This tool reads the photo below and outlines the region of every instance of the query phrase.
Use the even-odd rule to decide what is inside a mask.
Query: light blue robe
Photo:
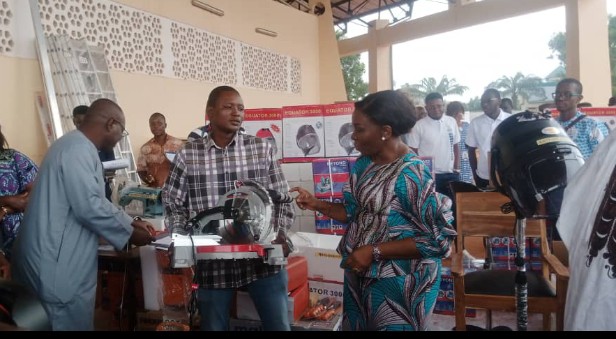
[[[126,245],[132,232],[132,218],[105,198],[103,170],[96,147],[82,132],[75,130],[58,139],[49,149],[42,164],[29,199],[27,210],[15,243],[12,264],[13,279],[36,292],[48,314],[53,330],[94,330],[93,322],[97,279],[99,237],[103,237],[118,250]]]

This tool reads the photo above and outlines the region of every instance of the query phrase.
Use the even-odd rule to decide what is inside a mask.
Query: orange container
[[[294,256],[288,258],[288,263],[286,268],[288,276],[288,291],[293,291],[300,287],[308,281],[307,274],[308,276],[308,266],[306,258],[302,256]]]

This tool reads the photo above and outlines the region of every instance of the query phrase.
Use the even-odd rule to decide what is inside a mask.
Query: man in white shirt
[[[459,150],[460,134],[455,119],[444,114],[445,108],[443,97],[440,93],[434,92],[428,94],[424,99],[427,116],[420,119],[407,135],[405,135],[404,141],[412,148],[414,152],[423,157],[432,157],[433,169],[435,176],[435,184],[437,192],[447,195],[453,200],[453,195],[450,191],[449,186],[449,182],[459,180]]]
[[[485,91],[481,97],[481,104],[484,114],[472,120],[470,124],[466,142],[468,149],[469,160],[476,186],[482,189],[489,187],[490,177],[490,164],[488,156],[491,146],[491,140],[493,132],[499,124],[511,115],[503,111],[500,107],[501,100],[500,91],[490,88]],[[479,154],[479,159],[477,159],[477,149]]]

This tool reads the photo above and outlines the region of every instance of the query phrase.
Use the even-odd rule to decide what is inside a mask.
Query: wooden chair
[[[491,310],[516,312],[515,281],[516,270],[503,270],[491,269],[464,273],[463,254],[465,239],[472,237],[513,237],[516,220],[515,213],[505,214],[501,213],[501,206],[511,201],[508,197],[498,192],[456,192],[457,241],[451,260],[451,269],[454,282],[455,314],[456,330],[466,330],[466,321],[465,317],[467,308],[487,309],[488,327],[491,327]],[[556,313],[556,330],[563,330],[564,312],[569,273],[567,268],[550,252],[546,232],[545,219],[527,219],[525,237],[540,238],[542,271],[526,270],[528,285],[528,313],[543,313],[543,330],[551,330],[551,314]]]

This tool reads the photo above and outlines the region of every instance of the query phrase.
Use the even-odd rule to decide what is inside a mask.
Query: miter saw
[[[236,180],[235,188],[220,197],[216,207],[205,210],[189,220],[184,228],[172,230],[171,259],[171,267],[176,268],[191,267],[196,261],[205,260],[230,259],[234,260],[260,258],[265,262],[272,265],[282,265],[286,264],[283,248],[281,244],[270,244],[273,237],[273,228],[271,224],[272,206],[272,196],[276,201],[286,202],[278,192],[266,190],[263,186],[253,180]]]

